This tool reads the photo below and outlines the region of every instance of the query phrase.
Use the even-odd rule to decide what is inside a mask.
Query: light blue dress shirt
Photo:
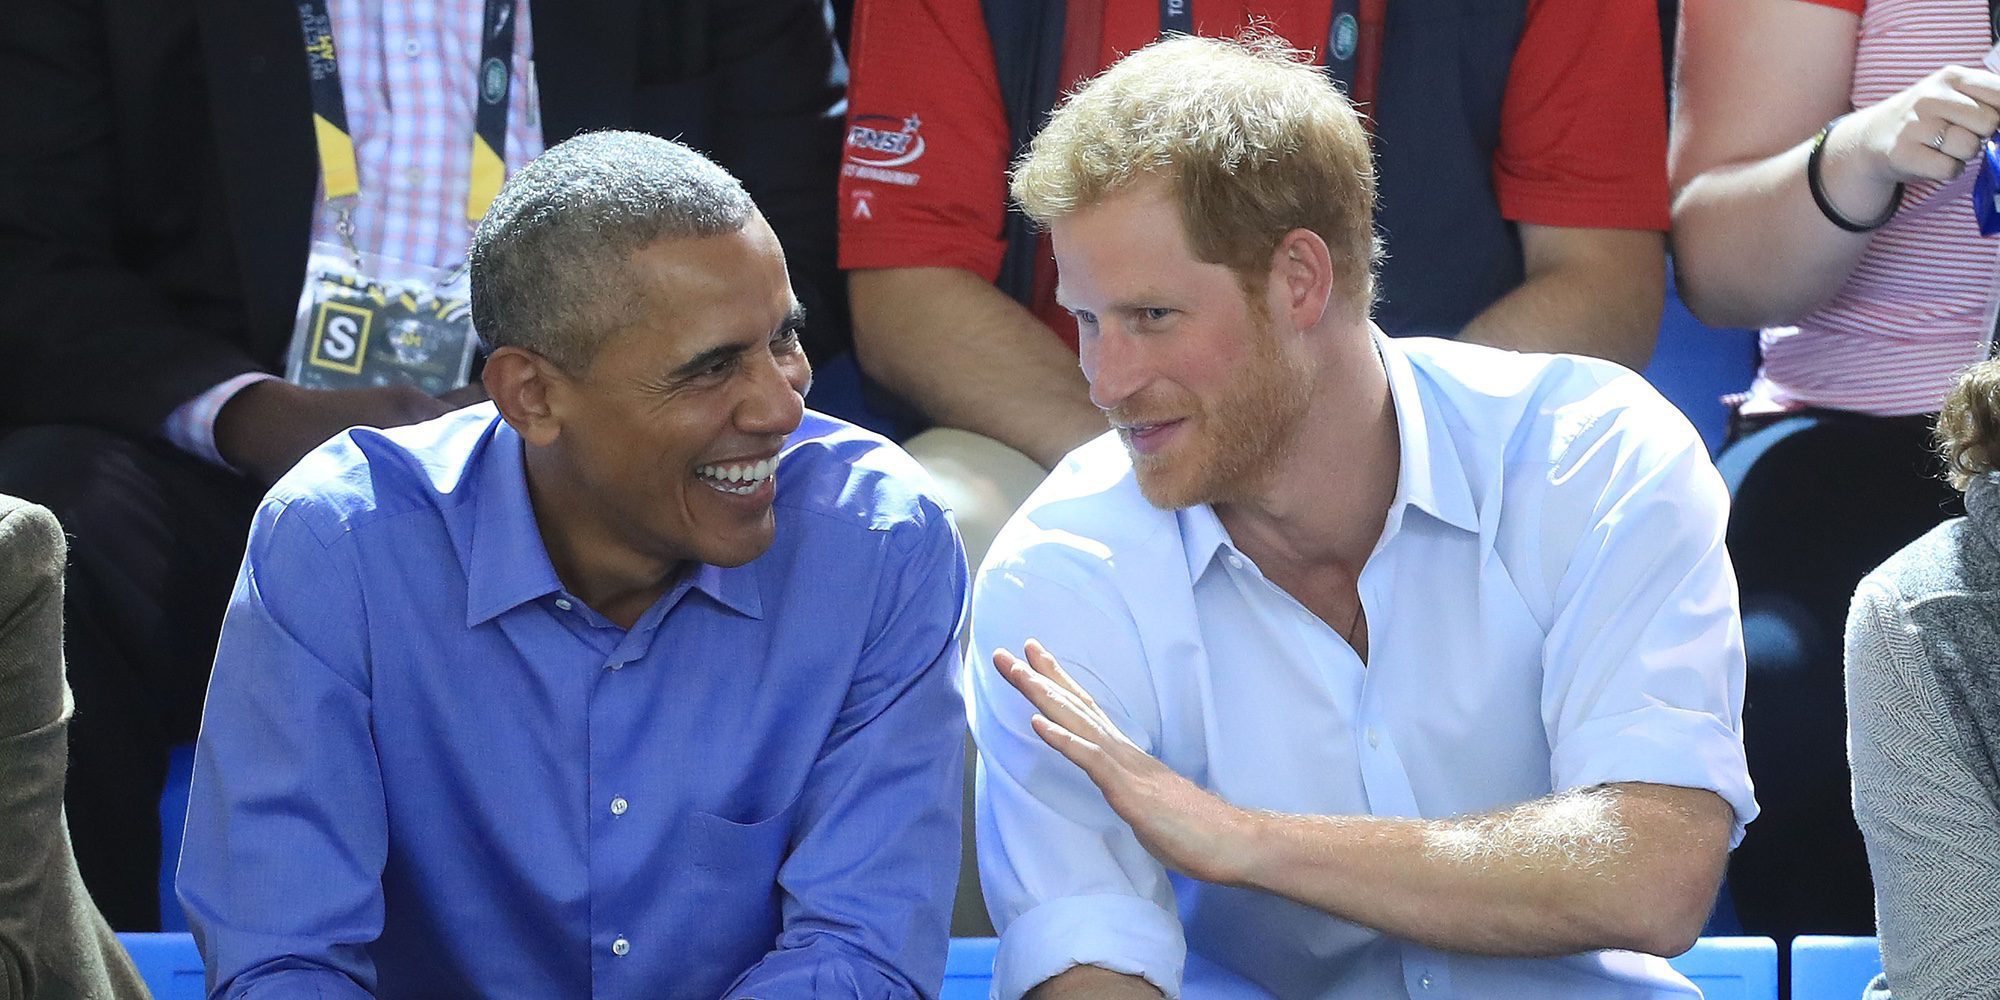
[[[1689,423],[1641,379],[1611,364],[1552,355],[1518,355],[1448,341],[1378,338],[1393,394],[1401,457],[1395,501],[1359,580],[1371,648],[1365,666],[1338,633],[1261,575],[1207,506],[1166,513],[1145,503],[1121,443],[1107,435],[1071,454],[999,534],[975,584],[969,688],[980,761],[977,829],[982,885],[1001,939],[995,993],[1008,1000],[1072,965],[1088,963],[1146,977],[1171,996],[1317,998],[1698,997],[1663,959],[1618,951],[1536,961],[1451,954],[1387,936],[1269,894],[1205,885],[1162,870],[1085,776],[1030,731],[1031,706],[993,671],[984,654],[1038,636],[1137,743],[1182,774],[1240,806],[1302,814],[1442,818],[1499,809],[1560,791],[1613,782],[1650,782],[1715,790],[1736,813],[1732,845],[1756,811],[1740,738],[1744,662],[1733,575],[1723,548],[1726,492]],[[1283,475],[1334,481],[1343,468],[1288,468]]]
[[[929,998],[940,987],[958,857],[963,717],[953,666],[967,578],[956,532],[913,460],[879,438],[811,412],[787,444],[778,471],[775,544],[742,568],[697,567],[624,631],[565,591],[547,557],[526,492],[521,438],[485,404],[401,431],[353,430],[318,450],[275,487],[258,513],[223,630],[201,734],[178,888],[209,969],[212,997]]]

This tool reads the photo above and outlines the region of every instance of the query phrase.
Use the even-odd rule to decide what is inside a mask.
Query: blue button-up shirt
[[[774,545],[742,568],[696,567],[625,631],[564,590],[543,547],[526,489],[521,439],[485,405],[400,431],[353,430],[316,452],[276,486],[258,513],[221,639],[199,746],[179,886],[217,997],[916,997],[939,989],[958,859],[963,716],[951,669],[967,580],[956,532],[912,460],[878,438],[810,412],[779,461]]]
[[[1609,363],[1560,356],[1522,355],[1445,341],[1379,338],[1400,439],[1397,493],[1357,584],[1369,626],[1366,664],[1336,631],[1263,575],[1208,506],[1161,512],[1140,496],[1126,450],[1110,435],[1073,452],[999,535],[979,573],[971,648],[983,652],[1038,636],[1135,742],[1187,777],[1242,806],[1298,814],[1444,818],[1498,810],[1560,791],[1628,781],[1711,789],[1734,809],[1734,841],[1757,812],[1740,737],[1744,663],[1733,574],[1723,548],[1727,493],[1689,423],[1641,379]],[[1662,959],[1619,950],[1535,960],[1454,954],[1389,936],[1271,894],[1200,883],[1162,869],[1084,775],[1030,730],[1031,705],[980,656],[970,657],[973,728],[981,752],[978,851],[985,897],[1001,930],[996,995],[1008,1000],[1077,963],[1146,976],[1171,997],[1378,1000],[1385,997],[1664,1000],[1699,994]],[[1344,468],[1287,468],[1284,474],[1334,481]]]

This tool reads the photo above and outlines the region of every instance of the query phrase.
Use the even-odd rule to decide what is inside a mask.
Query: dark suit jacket
[[[294,5],[280,0],[30,0],[0,5],[0,424],[85,423],[150,437],[173,408],[229,377],[251,370],[279,371],[304,273],[318,172],[301,35]],[[821,0],[558,0],[533,6],[534,42],[544,133],[549,145],[585,129],[621,127],[677,138],[709,153],[742,179],[782,239],[799,294],[815,317],[807,347],[821,357],[845,337],[844,307],[834,260],[834,189],[846,76]]]
[[[65,542],[59,525],[49,510],[0,494],[0,1000],[82,1000],[86,998],[141,998],[148,996],[131,963],[92,904],[77,873],[62,809],[70,705],[64,680],[62,645],[62,600]]]

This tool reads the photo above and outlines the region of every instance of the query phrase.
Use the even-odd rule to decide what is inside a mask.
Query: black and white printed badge
[[[360,190],[359,170],[347,119],[328,0],[299,0],[298,9],[309,74],[315,140],[320,162],[324,212],[332,213],[339,242],[314,241],[298,306],[286,371],[287,380],[311,388],[348,388],[410,384],[434,396],[465,386],[477,351],[465,265],[441,269],[411,265],[357,249],[352,216]],[[467,223],[476,224],[486,213],[505,178],[504,154],[516,0],[485,0],[466,210]]]
[[[436,396],[465,385],[478,348],[468,299],[469,287],[463,267],[430,274],[408,274],[393,261],[319,242],[314,246],[299,304],[287,363],[286,380],[310,388],[350,388],[407,384]]]

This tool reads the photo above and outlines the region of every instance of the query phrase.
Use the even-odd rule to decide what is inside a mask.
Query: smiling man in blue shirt
[[[597,133],[563,142],[508,181],[473,239],[475,324],[492,351],[483,379],[493,401],[400,431],[351,430],[318,449],[275,486],[258,514],[223,633],[203,724],[179,886],[217,997],[926,997],[939,989],[956,867],[963,721],[951,669],[967,578],[956,533],[913,462],[883,440],[803,409],[810,373],[797,339],[800,317],[776,238],[735,179],[684,146],[630,133]]]

